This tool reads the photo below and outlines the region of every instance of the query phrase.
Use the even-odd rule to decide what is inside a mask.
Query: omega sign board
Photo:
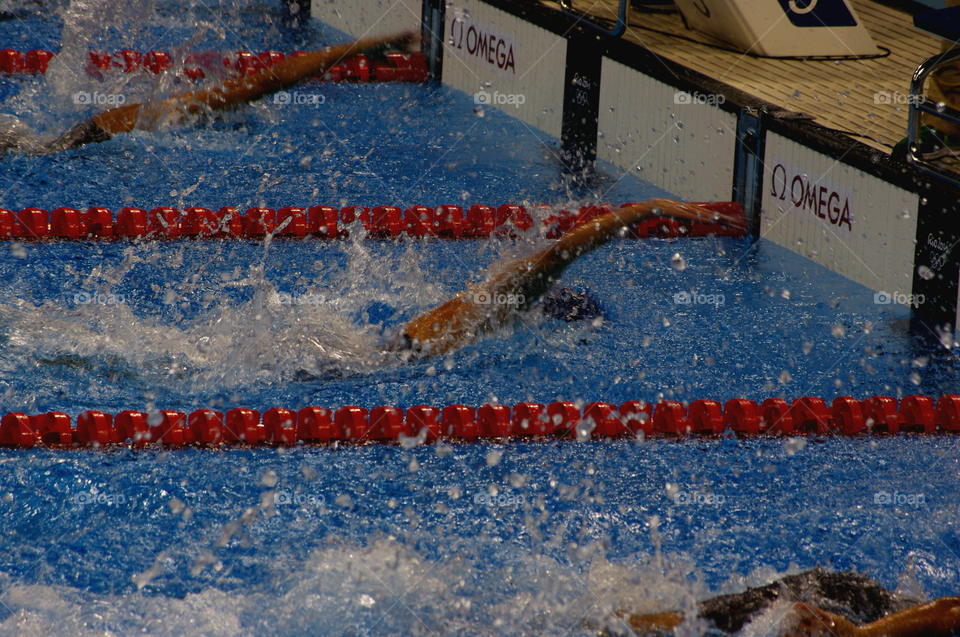
[[[818,222],[828,227],[839,236],[848,235],[853,232],[855,221],[856,194],[829,179],[801,169],[792,163],[774,155],[767,195],[768,209],[794,213],[808,220]]]
[[[454,8],[448,15],[452,14],[448,24],[446,50],[466,61],[511,80],[517,79],[516,57],[517,51],[516,38],[512,35],[472,18],[467,10]]]
[[[879,51],[848,0],[676,0],[676,4],[690,28],[706,33],[751,54],[772,57],[856,57],[878,55]]]

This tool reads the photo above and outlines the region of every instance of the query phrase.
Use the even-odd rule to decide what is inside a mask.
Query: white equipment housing
[[[863,57],[881,54],[848,0],[674,0],[689,27],[724,41],[745,52],[766,57]]]

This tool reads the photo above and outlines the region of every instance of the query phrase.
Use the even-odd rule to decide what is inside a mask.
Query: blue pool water
[[[934,598],[960,591],[956,441],[952,437],[851,439],[637,441],[236,450],[0,452],[0,634],[300,635],[305,634],[593,634],[603,625],[622,632],[614,613],[667,610],[817,565],[868,572],[887,586]],[[561,283],[593,294],[606,312],[603,320],[566,324],[533,312],[448,356],[403,365],[383,354],[381,344],[404,321],[448,298],[498,260],[525,255],[550,243],[540,235],[479,242],[365,242],[356,226],[349,241],[0,243],[0,413],[208,407],[327,407],[571,400],[606,401],[786,396],[936,395],[958,391],[956,356],[935,333],[911,325],[904,308],[874,305],[873,293],[768,242],[733,239],[616,241],[570,266]],[[468,95],[426,86],[309,85],[301,90],[324,95],[322,107],[280,108],[267,99],[213,120],[131,135],[49,158],[12,154],[0,159],[0,207],[236,206],[521,203],[575,206],[600,200],[618,203],[665,194],[610,169],[586,185],[570,183],[556,160],[557,144],[495,109],[478,118]],[[177,4],[146,6],[147,30],[108,30],[99,48],[171,48],[198,33],[196,47],[290,50],[331,36],[318,24],[295,30],[278,20],[279,7],[251,3],[178,19]],[[40,132],[80,120],[69,96],[95,81],[62,73],[38,82],[3,78],[4,109]],[[83,28],[68,11],[50,19],[31,14],[0,23],[6,41],[28,34],[16,48],[56,47],[64,25]],[[674,303],[681,291],[714,296],[713,305]],[[224,40],[194,27],[198,20],[220,26]],[[747,634],[768,634],[771,616],[747,627]],[[129,82],[132,100],[148,82]]]

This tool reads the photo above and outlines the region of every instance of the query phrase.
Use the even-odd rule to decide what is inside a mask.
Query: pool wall
[[[924,296],[919,312],[938,323],[960,327],[960,251],[953,249],[960,239],[960,226],[954,222],[960,210],[957,193],[884,153],[659,56],[635,44],[599,35],[541,4],[526,5],[508,0],[459,0],[449,5],[424,0],[425,9],[445,8],[441,82],[482,98],[548,136],[560,138],[567,156],[603,159],[687,200],[736,200],[744,206],[756,234],[880,293]],[[312,16],[353,36],[417,26],[422,9],[412,0],[391,5],[378,1],[314,0]]]

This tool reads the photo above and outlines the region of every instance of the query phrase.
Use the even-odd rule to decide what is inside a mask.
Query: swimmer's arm
[[[671,634],[683,621],[683,615],[675,611],[668,611],[654,614],[636,615],[630,615],[627,620],[632,630],[639,635],[652,635]]]
[[[502,305],[478,304],[473,302],[476,293],[483,292],[490,298],[502,294],[523,295],[525,306],[529,306],[545,293],[568,265],[577,258],[597,248],[620,234],[626,228],[653,217],[665,217],[696,222],[713,222],[732,226],[734,222],[691,204],[667,199],[653,199],[642,203],[612,211],[572,230],[564,235],[552,246],[530,257],[507,264],[486,283],[472,285],[449,301],[414,319],[405,326],[396,345],[396,349],[416,351],[429,355],[439,355],[457,347],[481,331],[497,325],[505,320],[509,308]]]
[[[947,637],[960,634],[960,597],[948,597],[935,600],[888,616],[862,627],[858,634],[864,637]]]
[[[940,599],[893,614],[866,625],[858,627],[843,618],[802,603],[797,603],[793,609],[800,617],[794,632],[788,633],[788,637],[803,637],[829,635],[836,637],[948,637],[960,634],[960,597],[949,597]]]
[[[114,134],[130,132],[138,128],[150,128],[169,115],[176,113],[194,114],[206,109],[222,110],[243,102],[247,102],[294,85],[305,79],[322,73],[346,57],[390,46],[402,45],[416,40],[416,34],[405,32],[397,35],[372,37],[286,59],[249,76],[227,81],[215,88],[192,91],[173,96],[153,104],[130,104],[110,109],[76,125],[56,140],[44,146],[39,152],[58,152],[90,143],[106,141]]]

